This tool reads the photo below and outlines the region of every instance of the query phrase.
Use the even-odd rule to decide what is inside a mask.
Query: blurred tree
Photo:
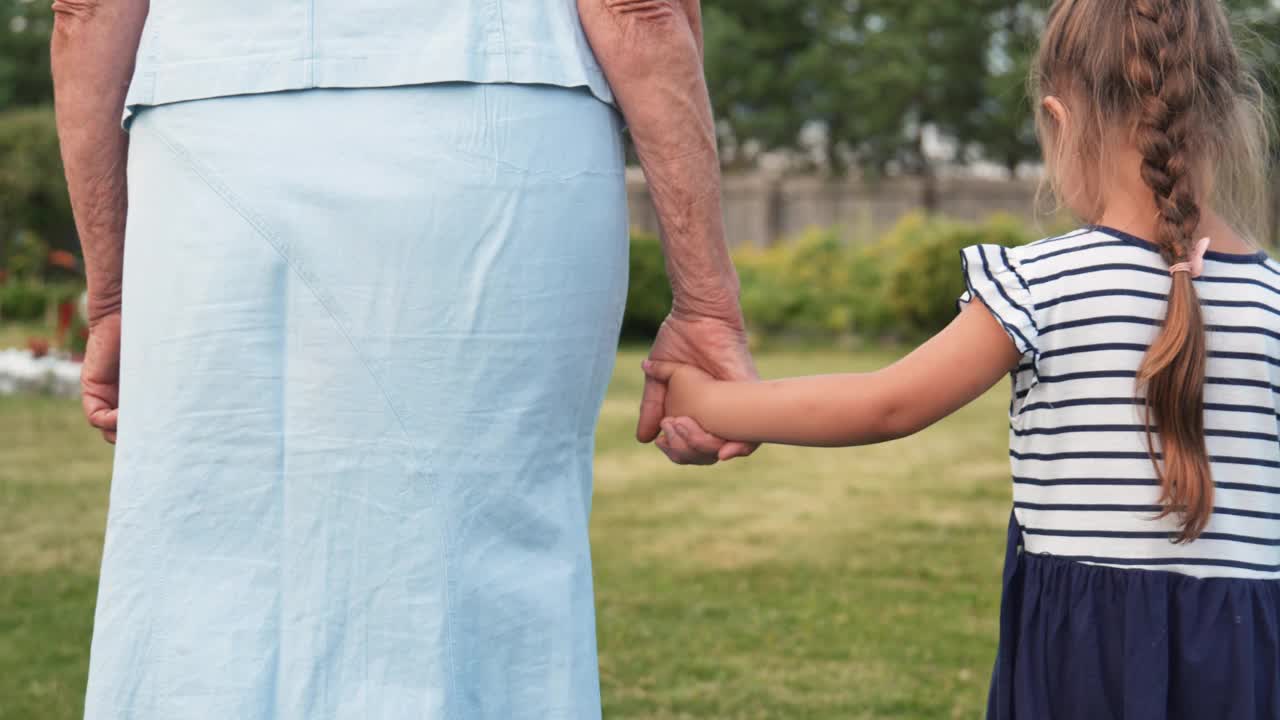
[[[985,79],[984,97],[972,110],[973,146],[969,148],[971,157],[979,157],[1004,167],[1012,177],[1021,164],[1040,160],[1031,103],[1027,93],[1029,72],[1047,10],[1047,3],[1007,0],[992,15],[990,50],[990,70]]]
[[[997,0],[969,0],[965,2],[902,2],[898,0],[866,0],[848,4],[828,21],[828,25],[847,17],[848,28],[831,39],[839,50],[842,83],[826,108],[831,142],[843,145],[851,158],[873,175],[896,170],[923,179],[923,206],[932,210],[938,205],[936,154],[927,144],[931,131],[951,145],[954,159],[962,159],[962,150],[976,138],[979,128],[973,111],[987,99],[991,60],[992,17],[995,9],[1008,3]]]
[[[1240,21],[1240,28],[1237,33],[1245,52],[1255,65],[1264,88],[1271,99],[1274,116],[1280,126],[1280,3],[1273,0],[1228,0],[1227,5],[1231,7]]]
[[[43,242],[57,248],[70,250],[76,247],[76,239],[69,201],[64,181],[52,106],[45,105],[0,112],[0,267],[4,266],[5,259],[19,233],[33,233]]]
[[[738,165],[751,163],[761,151],[798,147],[803,129],[815,119],[812,115],[816,98],[833,72],[825,63],[830,51],[822,23],[838,0],[704,0],[704,13],[706,70],[727,163]]]
[[[52,86],[49,56],[49,41],[53,23],[51,4],[48,0],[0,0],[0,109],[48,104],[52,101]]]
[[[871,174],[905,172],[925,179],[924,203],[931,207],[937,204],[935,158],[926,145],[931,130],[955,142],[957,151],[975,140],[979,126],[977,108],[988,96],[992,14],[1008,2],[987,1],[908,3],[897,0],[707,0],[707,72],[732,161],[753,160],[742,148],[811,150],[827,169],[838,174],[854,165]]]
[[[63,182],[52,109],[52,86],[49,58],[49,42],[53,21],[49,0],[0,0],[0,268],[6,267],[8,259],[21,235],[65,246],[74,246],[73,224]]]
[[[728,165],[751,166],[765,150],[790,150],[803,162],[840,174],[853,167],[873,176],[906,173],[924,178],[926,206],[935,204],[938,149],[946,150],[943,159],[964,163],[982,158],[1013,171],[1022,163],[1039,159],[1024,82],[1049,0],[939,0],[935,2],[905,2],[901,0],[704,0],[707,74]],[[50,104],[52,95],[47,51],[53,20],[49,0],[0,0],[0,111]],[[1275,0],[1225,0],[1244,26],[1243,45],[1260,63],[1263,79],[1273,97],[1280,97],[1280,4]],[[931,132],[944,140],[926,152]],[[17,124],[30,129],[30,117]]]
[[[995,13],[991,27],[991,50],[994,61],[987,79],[986,97],[974,109],[975,145],[976,155],[1004,166],[1012,175],[1021,163],[1039,161],[1040,155],[1036,140],[1030,102],[1026,93],[1026,82],[1049,3],[1045,1],[1008,0]],[[1275,0],[1226,0],[1226,4],[1237,21],[1237,36],[1246,54],[1256,63],[1260,77],[1271,97],[1276,98],[1280,87],[1280,6]]]
[[[924,178],[924,205],[936,206],[936,163],[941,159],[963,163],[981,159],[1015,172],[1020,165],[1040,159],[1025,82],[1049,0],[978,0],[935,2],[883,0],[704,0],[707,73],[729,165],[751,165],[763,150],[792,150],[838,174],[853,166],[870,175],[905,173]],[[1280,96],[1280,5],[1274,0],[1227,0],[1241,22],[1243,45],[1256,58],[1273,97]],[[928,143],[934,133],[942,142]]]

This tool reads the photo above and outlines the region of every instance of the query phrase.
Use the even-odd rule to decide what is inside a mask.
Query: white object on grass
[[[67,397],[75,397],[79,395],[81,364],[61,355],[51,354],[36,358],[30,350],[18,349],[0,350],[0,396],[22,393],[45,394]]]

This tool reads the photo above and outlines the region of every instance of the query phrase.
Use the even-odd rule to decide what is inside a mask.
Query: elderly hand
[[[118,311],[104,316],[91,323],[81,375],[82,399],[83,409],[89,424],[101,431],[105,440],[114,444],[117,430],[119,391],[119,369],[121,318]]]
[[[725,380],[753,380],[759,377],[747,347],[745,332],[741,326],[716,317],[693,315],[677,311],[668,316],[658,334],[648,360],[681,363],[697,367],[715,378]],[[642,442],[654,442],[676,464],[707,465],[749,455],[756,449],[755,445],[725,441],[706,432],[692,419],[682,417],[666,418],[666,383],[646,376],[636,438]]]

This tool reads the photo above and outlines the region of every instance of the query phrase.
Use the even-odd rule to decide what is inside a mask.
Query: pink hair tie
[[[1204,268],[1204,258],[1211,241],[1209,237],[1204,237],[1195,244],[1187,260],[1170,266],[1169,271],[1171,275],[1180,272],[1187,272],[1191,274],[1193,278],[1198,278],[1203,274]]]

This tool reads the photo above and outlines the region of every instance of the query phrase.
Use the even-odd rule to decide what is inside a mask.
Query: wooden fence
[[[761,174],[725,176],[723,186],[723,205],[727,236],[731,245],[773,245],[813,227],[837,227],[848,242],[866,242],[879,236],[905,214],[922,207],[923,185],[916,179],[894,179],[872,184],[858,179],[835,180],[806,176],[780,176]],[[939,212],[948,217],[978,221],[1000,211],[1026,220],[1033,227],[1049,224],[1047,218],[1036,212],[1037,184],[1033,181],[945,178],[939,184]],[[627,178],[631,225],[656,234],[658,230],[657,218],[640,171],[630,169]],[[1273,220],[1280,217],[1280,182],[1274,187],[1272,239],[1280,239],[1280,230]]]

